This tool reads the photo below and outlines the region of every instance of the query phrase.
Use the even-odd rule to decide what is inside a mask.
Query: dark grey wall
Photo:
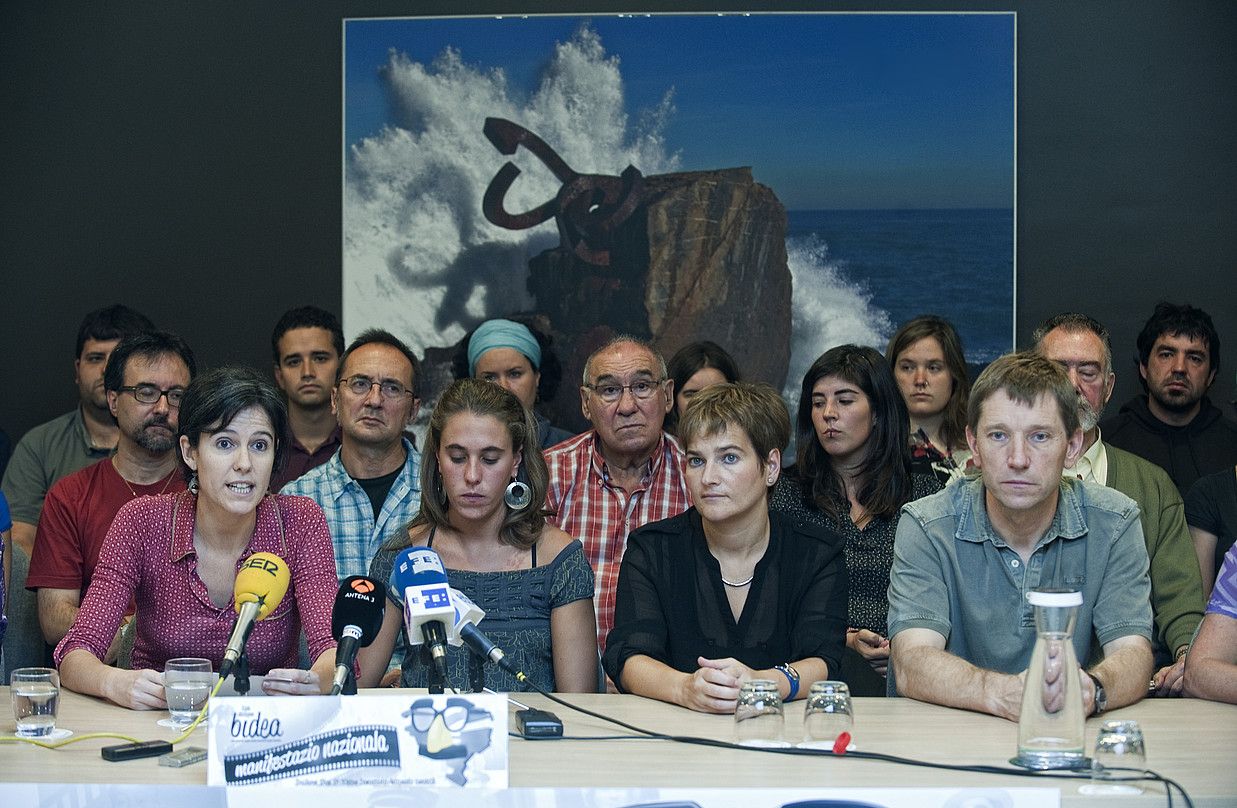
[[[0,426],[14,436],[73,405],[72,344],[79,317],[93,307],[123,300],[188,338],[207,366],[231,361],[265,365],[270,327],[283,308],[311,301],[338,311],[341,291],[341,21],[343,17],[408,14],[412,4],[367,2],[284,4],[121,2],[7,2],[0,5],[0,328]],[[1103,320],[1114,330],[1121,400],[1137,390],[1129,360],[1136,332],[1157,298],[1190,299],[1210,310],[1231,347],[1215,397],[1232,398],[1237,354],[1237,309],[1231,289],[1237,258],[1237,48],[1237,5],[1229,2],[1039,2],[988,3],[1018,12],[1018,333],[1023,340],[1038,320],[1061,309],[1079,309]],[[750,1],[541,4],[540,9],[567,11],[743,9]],[[418,13],[508,12],[533,4],[426,1],[414,5]],[[923,8],[920,3],[765,3],[780,10]]]

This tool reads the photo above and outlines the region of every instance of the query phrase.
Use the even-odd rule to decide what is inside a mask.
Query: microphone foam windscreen
[[[272,553],[260,552],[252,555],[243,563],[237,574],[234,585],[234,602],[238,613],[243,603],[256,602],[260,604],[257,620],[264,619],[279,605],[286,593],[290,583],[290,572],[284,560]]]
[[[361,639],[361,646],[369,645],[381,629],[385,609],[386,591],[385,585],[366,576],[358,576],[347,577],[340,586],[335,599],[332,614],[332,635],[337,638],[342,636],[344,628],[349,625],[357,626],[363,633]]]
[[[401,551],[395,560],[392,579],[397,591],[401,593],[409,586],[419,586],[442,583],[446,583],[448,579],[440,558],[436,552],[427,547],[410,547]]]

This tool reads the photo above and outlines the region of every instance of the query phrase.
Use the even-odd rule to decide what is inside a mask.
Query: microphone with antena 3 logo
[[[332,614],[332,634],[337,639],[336,666],[331,695],[354,695],[357,688],[353,668],[359,649],[370,645],[381,630],[385,610],[386,588],[384,584],[366,576],[349,576],[341,583],[334,602]]]

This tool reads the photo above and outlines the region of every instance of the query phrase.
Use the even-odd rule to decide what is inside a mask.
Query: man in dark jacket
[[[1139,372],[1147,396],[1133,398],[1113,417],[1100,424],[1105,441],[1164,468],[1183,496],[1198,477],[1237,465],[1237,424],[1225,418],[1205,395],[1220,367],[1220,340],[1209,314],[1196,307],[1160,302],[1137,338]]]

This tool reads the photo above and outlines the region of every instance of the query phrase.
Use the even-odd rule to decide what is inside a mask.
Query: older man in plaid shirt
[[[675,516],[691,506],[683,472],[684,455],[672,437],[662,431],[664,419],[674,402],[673,380],[668,379],[664,359],[644,341],[625,336],[616,338],[592,354],[585,367],[581,396],[582,411],[594,428],[545,451],[550,480],[546,506],[556,514],[549,518],[560,528],[581,541],[595,572],[599,646],[604,647],[606,637],[613,624],[615,591],[628,533],[648,523]]]

